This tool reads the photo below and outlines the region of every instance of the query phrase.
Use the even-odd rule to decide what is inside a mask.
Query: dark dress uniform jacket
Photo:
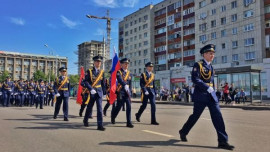
[[[61,89],[58,91],[59,86],[61,85],[62,81],[64,81],[65,78],[62,77],[64,76],[60,76],[59,76],[56,82],[55,83],[54,88],[56,95],[58,92],[61,96],[63,95],[65,97],[69,97],[70,93],[69,92],[70,88],[69,77],[67,81],[64,85],[63,85]],[[66,77],[68,76],[65,76]],[[62,89],[64,90],[61,90]]]
[[[204,69],[205,73],[208,73],[210,70],[212,72],[210,79],[204,79],[200,72],[200,67],[198,62],[195,63],[193,67],[192,74],[192,81],[195,85],[194,93],[193,95],[194,101],[207,101],[210,95],[211,97],[212,99],[216,101],[214,102],[219,102],[214,90],[211,94],[209,94],[207,90],[209,87],[208,83],[209,84],[212,84],[213,89],[214,87],[214,71],[212,65],[207,65],[207,64],[203,59],[202,61],[198,61],[202,64],[203,71]]]
[[[121,67],[121,69],[117,71],[117,78],[118,84],[119,82],[122,86],[122,87],[119,93],[123,96],[127,95],[125,89],[125,85],[129,85],[129,92],[131,96],[132,93],[132,82],[131,84],[132,77],[130,72],[129,77],[128,79],[127,77],[127,81],[124,81],[124,79],[126,76],[127,72],[125,72]],[[122,72],[122,77],[121,75]],[[120,72],[121,70],[121,74]]]
[[[101,79],[100,80],[95,86],[99,86],[99,85],[102,87],[94,87],[92,86],[101,71],[101,69],[99,73],[97,73],[95,68],[91,69],[92,74],[92,78],[91,78],[89,69],[88,71],[87,69],[87,72],[85,76],[85,78],[82,83],[81,85],[84,87],[86,87],[90,92],[93,89],[98,93],[99,97],[104,97],[102,96],[106,94],[105,80],[104,73],[103,74]]]
[[[140,82],[141,90],[142,88],[143,92],[144,95],[147,90],[148,92],[154,94],[152,95],[156,95],[155,82],[155,77],[154,80],[148,85],[151,86],[146,88],[145,86],[146,84],[143,72],[141,75]],[[147,73],[149,72],[145,72],[146,80],[149,80],[151,76]],[[153,75],[153,73],[150,74]]]

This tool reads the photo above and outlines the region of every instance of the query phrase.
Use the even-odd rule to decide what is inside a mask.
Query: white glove
[[[35,96],[38,97],[38,95]]]
[[[149,95],[149,92],[147,91],[146,90],[145,95]]]
[[[129,91],[129,86],[127,85],[125,85],[125,89],[128,93]]]
[[[10,94],[13,95],[13,93]]]
[[[90,91],[92,95],[96,94],[97,92],[93,89]]]
[[[215,90],[211,87],[210,87],[206,90],[210,93],[211,93]]]
[[[26,93],[23,94],[26,95]]]
[[[59,97],[61,95],[58,93],[57,92],[56,97]]]

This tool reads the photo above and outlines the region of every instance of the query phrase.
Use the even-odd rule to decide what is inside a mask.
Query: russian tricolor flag
[[[111,75],[110,94],[110,104],[113,104],[115,101],[117,96],[115,92],[116,92],[117,86],[117,79],[116,74],[117,76],[117,71],[120,70],[121,66],[120,68],[120,64],[116,51],[114,57],[112,61]]]

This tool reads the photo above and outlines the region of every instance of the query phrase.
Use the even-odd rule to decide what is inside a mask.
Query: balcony
[[[166,54],[166,50],[159,52],[155,52],[154,55],[157,56]]]
[[[176,58],[174,59],[170,59],[168,62],[168,63],[181,62],[182,59],[180,58]]]

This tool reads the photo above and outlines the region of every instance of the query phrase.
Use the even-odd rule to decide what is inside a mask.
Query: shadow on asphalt
[[[164,141],[130,141],[112,142],[104,142],[99,144],[101,145],[118,146],[123,146],[134,147],[149,148],[153,148],[155,146],[171,146],[188,147],[202,148],[211,149],[218,149],[217,147],[207,146],[193,145],[181,144],[177,143],[181,141],[180,140],[170,139],[172,140]]]
[[[13,129],[33,129],[50,130],[67,129],[71,129],[90,130],[97,130],[92,127],[97,127],[96,119],[89,119],[89,127],[84,127],[83,122],[80,123],[74,122],[72,122],[72,119],[80,118],[82,122],[82,117],[77,116],[73,115],[69,115],[69,120],[71,121],[67,122],[63,121],[63,116],[60,115],[57,119],[53,119],[52,116],[53,115],[29,115],[34,117],[35,118],[25,119],[5,119],[3,120],[12,121],[17,121],[28,122],[34,124],[35,124],[35,126],[25,127],[16,127]],[[110,124],[112,123],[108,122],[104,122],[103,124],[105,127],[109,125],[109,127],[127,127],[125,126],[115,126]],[[122,125],[127,123],[125,122],[117,122],[117,124],[121,124]],[[46,122],[41,122],[44,121]]]

